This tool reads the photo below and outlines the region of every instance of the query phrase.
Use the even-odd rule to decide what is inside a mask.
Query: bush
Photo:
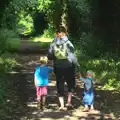
[[[120,87],[120,83],[119,79],[120,77],[118,72],[120,67],[120,60],[116,61],[113,58],[109,59],[111,58],[107,59],[101,58],[94,59],[96,58],[85,57],[81,56],[83,57],[79,57],[79,62],[81,66],[81,72],[85,73],[88,70],[93,70],[95,72],[96,78],[96,82],[101,83],[102,86],[103,84],[102,89],[107,89],[111,90],[112,89],[117,89],[117,91]]]
[[[43,37],[50,38],[54,38],[55,36],[55,32],[52,26],[50,25],[49,24],[49,28],[44,30],[44,32]]]
[[[17,55],[12,54],[5,52],[7,53],[2,54],[0,58],[0,73],[7,73],[11,71],[17,64],[15,57]]]
[[[75,39],[74,42],[76,47],[77,49],[77,53],[80,55],[93,57],[97,57],[102,56],[100,55],[104,53],[103,44],[100,40],[96,39],[98,38],[93,35],[91,34],[93,33],[88,33],[88,34],[84,32],[80,35],[82,36],[77,40]],[[77,42],[75,42],[75,41],[79,41]]]
[[[19,41],[19,39],[15,32],[11,30],[5,29],[0,29],[0,54],[1,54],[8,50],[14,49],[16,45],[18,48],[17,44],[19,43],[15,44],[15,43]]]
[[[20,21],[19,19],[18,23],[16,27],[16,31],[21,34],[31,34],[29,33],[33,32],[33,28],[34,28],[33,24],[33,20],[31,15],[29,14],[26,15],[26,12],[22,11],[19,16],[20,17]]]

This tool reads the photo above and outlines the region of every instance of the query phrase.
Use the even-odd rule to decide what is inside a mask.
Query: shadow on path
[[[35,89],[33,79],[33,75],[35,66],[39,64],[39,55],[29,55],[25,54],[27,55],[20,55],[20,64],[23,66],[17,70],[16,73],[7,75],[7,76],[12,83],[12,87],[9,89],[13,91],[15,96],[16,96],[16,99],[15,99],[11,97],[10,102],[14,102],[13,110],[10,115],[12,117],[8,119],[15,120],[112,120],[113,118],[113,116],[109,113],[116,113],[117,117],[120,117],[120,109],[115,109],[113,109],[116,104],[117,106],[117,108],[120,108],[119,100],[120,96],[120,94],[118,93],[114,93],[114,95],[112,91],[106,91],[96,90],[96,93],[99,94],[99,97],[96,97],[95,102],[95,107],[99,110],[101,110],[94,113],[86,113],[82,112],[80,107],[81,105],[81,101],[83,89],[81,86],[81,82],[77,80],[77,83],[76,92],[74,93],[72,102],[74,106],[74,109],[72,110],[67,111],[63,112],[64,111],[58,111],[58,100],[56,90],[55,76],[50,76],[51,81],[49,85],[48,95],[47,99],[47,103],[49,107],[49,109],[47,111],[41,112],[37,109],[35,101],[35,97],[36,97],[35,93]],[[11,107],[11,104],[8,104],[9,107]],[[67,88],[66,90],[66,95],[67,97]],[[114,101],[114,105],[113,106],[113,101]],[[66,97],[65,96],[65,99],[66,101]],[[48,63],[51,64],[51,62]]]

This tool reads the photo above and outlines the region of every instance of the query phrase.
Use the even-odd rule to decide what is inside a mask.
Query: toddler
[[[79,73],[80,80],[84,82],[84,90],[83,103],[85,107],[83,111],[85,112],[89,111],[89,107],[90,105],[90,110],[94,110],[94,105],[93,107],[94,101],[94,92],[93,85],[94,75],[93,71],[89,70],[87,72],[86,78],[81,77],[81,76]]]

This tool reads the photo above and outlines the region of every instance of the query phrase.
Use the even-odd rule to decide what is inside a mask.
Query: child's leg
[[[92,103],[90,106],[91,111],[92,110],[94,110],[94,107]]]
[[[40,92],[41,88],[38,86],[36,86],[36,92],[37,100],[39,103],[41,99],[41,95],[40,97],[41,90]]]
[[[36,90],[37,100],[37,107],[40,108],[41,108],[41,98],[42,100],[41,95],[41,87],[40,86],[36,86]]]
[[[42,105],[45,106],[46,99],[48,87],[47,86],[43,86],[45,87],[42,87]]]
[[[42,105],[45,106],[46,100],[46,95],[43,95],[42,98]]]
[[[86,109],[89,109],[89,106],[86,104],[84,105]]]
[[[84,106],[85,106],[83,110],[83,112],[88,112],[89,111],[89,107],[86,103]]]

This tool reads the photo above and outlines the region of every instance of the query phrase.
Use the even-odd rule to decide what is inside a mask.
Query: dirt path
[[[35,90],[33,82],[33,75],[35,66],[39,64],[39,60],[40,54],[20,54],[20,59],[19,61],[22,66],[20,70],[19,68],[15,74],[15,77],[17,73],[16,81],[19,81],[14,85],[18,85],[19,100],[24,107],[23,106],[22,110],[18,111],[17,116],[13,116],[14,119],[12,120],[112,120],[113,118],[111,114],[103,114],[101,111],[97,110],[96,112],[90,112],[86,113],[81,111],[80,104],[81,106],[81,101],[80,97],[82,93],[83,89],[80,88],[80,82],[77,80],[76,79],[77,83],[76,93],[74,93],[72,103],[73,101],[74,109],[72,110],[66,111],[64,112],[58,111],[58,101],[56,93],[55,78],[54,76],[49,76],[49,77],[51,81],[49,85],[48,96],[47,98],[48,110],[41,112],[37,109],[35,101]],[[96,103],[98,109],[101,107],[97,101]],[[47,64],[51,64],[50,62]]]
[[[72,110],[61,112],[63,111],[58,111],[58,101],[57,97],[56,88],[55,76],[49,76],[49,77],[51,81],[49,84],[49,88],[48,92],[47,101],[48,108],[46,111],[42,112],[40,112],[37,108],[35,101],[36,96],[35,93],[35,88],[33,82],[33,78],[34,70],[35,66],[39,64],[39,57],[43,54],[45,55],[47,51],[47,49],[41,49],[37,43],[32,43],[24,41],[22,41],[21,44],[20,48],[20,52],[23,52],[24,50],[24,53],[18,55],[20,56],[18,61],[22,66],[14,71],[11,78],[14,84],[12,85],[15,87],[13,87],[17,95],[17,98],[16,103],[18,104],[15,108],[14,116],[13,114],[11,115],[12,119],[13,120],[113,120],[114,118],[112,114],[110,114],[109,110],[106,114],[106,112],[102,112],[104,111],[104,107],[106,104],[106,95],[110,95],[112,93],[107,92],[104,94],[105,90],[104,92],[100,91],[97,91],[97,93],[99,93],[101,98],[96,98],[95,104],[96,110],[97,108],[96,112],[82,112],[81,107],[81,98],[83,90],[81,87],[81,82],[76,79],[77,84],[76,91],[73,96],[72,102],[74,106],[74,109]],[[51,61],[50,60],[48,64],[51,65]],[[117,110],[118,114],[120,113],[120,110]],[[66,91],[66,95],[67,97],[67,89]],[[34,52],[32,54],[31,50],[32,51]],[[37,52],[38,50],[39,54]],[[109,96],[110,98],[112,97],[110,96]],[[29,53],[30,51],[30,54],[27,53]],[[66,101],[66,97],[65,98]]]

